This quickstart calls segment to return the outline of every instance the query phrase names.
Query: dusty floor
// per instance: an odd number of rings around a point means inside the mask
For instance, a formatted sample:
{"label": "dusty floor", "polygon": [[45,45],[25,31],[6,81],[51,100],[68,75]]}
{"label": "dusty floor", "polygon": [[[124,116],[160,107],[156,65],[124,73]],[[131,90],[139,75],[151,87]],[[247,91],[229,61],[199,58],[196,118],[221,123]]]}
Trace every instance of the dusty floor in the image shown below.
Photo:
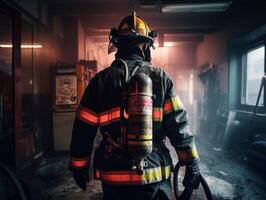
{"label": "dusty floor", "polygon": [[[197,146],[200,153],[201,161],[200,167],[202,173],[208,182],[214,197],[217,200],[233,199],[238,200],[238,199],[249,200],[266,200],[266,175],[251,166],[244,156],[234,156],[218,148],[216,148],[204,142],[197,140]],[[36,171],[32,173],[32,178],[28,179],[28,182],[31,186],[31,191],[33,199],[50,200],[100,200],[102,197],[101,185],[99,181],[91,181],[88,185],[87,191],[85,193],[75,185],[70,172],[68,170],[68,158],[66,155],[54,156],[48,157]],[[200,189],[194,192],[192,199],[205,199],[202,187]],[[174,163],[177,159],[173,152]],[[183,173],[180,173],[180,180],[181,178]]]}

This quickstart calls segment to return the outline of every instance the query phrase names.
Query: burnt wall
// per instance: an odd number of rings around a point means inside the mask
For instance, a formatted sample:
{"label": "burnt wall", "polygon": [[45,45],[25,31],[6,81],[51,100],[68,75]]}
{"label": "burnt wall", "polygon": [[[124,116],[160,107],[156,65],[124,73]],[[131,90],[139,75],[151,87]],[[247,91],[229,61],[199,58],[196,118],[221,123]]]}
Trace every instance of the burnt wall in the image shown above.
{"label": "burnt wall", "polygon": [[[213,89],[204,88],[201,103],[198,108],[203,111],[201,115],[199,115],[198,120],[200,123],[200,132],[208,136],[217,142],[218,145],[222,145],[222,139],[229,140],[233,138],[223,138],[227,118],[230,111],[236,112],[236,120],[239,120],[240,124],[239,128],[234,134],[238,135],[234,142],[234,146],[243,147],[243,142],[247,134],[247,131],[250,131],[249,125],[252,115],[251,110],[237,110],[236,107],[229,107],[228,102],[229,98],[233,98],[228,94],[231,89],[229,84],[230,54],[230,44],[235,40],[257,29],[265,24],[266,15],[265,14],[265,2],[261,1],[247,1],[235,1],[228,12],[223,26],[218,30],[212,33],[205,35],[203,42],[197,46],[196,59],[196,64],[198,68],[202,67],[205,63],[211,63],[217,66],[217,75],[216,79],[217,87]],[[262,126],[261,120],[257,120],[254,126],[256,129]],[[238,88],[242,87],[238,84],[234,86]],[[221,116],[217,115],[217,110],[220,112]],[[260,118],[265,118],[265,116],[261,116]],[[217,135],[218,131],[220,135]]]}
{"label": "burnt wall", "polygon": [[246,1],[242,1],[235,4],[233,4],[226,17],[226,21],[221,29],[213,33],[205,35],[203,42],[198,45],[197,50],[197,67],[207,62],[216,64],[219,68],[219,78],[221,82],[221,90],[227,93],[228,89],[228,72],[229,50],[229,45],[230,41],[261,26],[265,23],[265,4],[261,1],[252,1],[248,2]]}

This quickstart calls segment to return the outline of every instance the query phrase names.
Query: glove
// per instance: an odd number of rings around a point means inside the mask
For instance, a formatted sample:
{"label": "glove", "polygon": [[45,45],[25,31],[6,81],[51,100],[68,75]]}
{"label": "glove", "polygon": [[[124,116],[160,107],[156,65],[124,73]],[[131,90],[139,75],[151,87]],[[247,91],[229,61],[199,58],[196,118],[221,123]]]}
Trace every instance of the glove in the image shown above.
{"label": "glove", "polygon": [[184,165],[186,165],[186,169],[185,176],[183,181],[183,185],[188,188],[198,189],[197,188],[199,187],[200,183],[200,174],[199,163],[199,159],[196,159],[190,162],[188,162]]}
{"label": "glove", "polygon": [[87,188],[87,182],[91,181],[90,180],[88,173],[88,170],[80,170],[76,171],[73,171],[73,176],[76,183],[79,187],[85,191]]}

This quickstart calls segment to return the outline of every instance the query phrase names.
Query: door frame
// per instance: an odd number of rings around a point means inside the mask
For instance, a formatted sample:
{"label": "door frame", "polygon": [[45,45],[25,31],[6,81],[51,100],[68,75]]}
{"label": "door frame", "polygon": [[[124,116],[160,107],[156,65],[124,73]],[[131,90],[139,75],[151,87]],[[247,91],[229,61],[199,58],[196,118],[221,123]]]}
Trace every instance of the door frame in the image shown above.
{"label": "door frame", "polygon": [[5,2],[0,0],[0,12],[12,18],[12,46],[13,44],[12,53],[12,81],[13,109],[13,139],[12,150],[13,148],[12,154],[10,157],[12,165],[11,167],[20,168],[22,162],[21,157],[20,151],[21,143],[21,88],[20,84],[21,80],[21,52],[20,47],[21,41],[20,36],[21,38],[21,15],[19,11],[11,6]]}

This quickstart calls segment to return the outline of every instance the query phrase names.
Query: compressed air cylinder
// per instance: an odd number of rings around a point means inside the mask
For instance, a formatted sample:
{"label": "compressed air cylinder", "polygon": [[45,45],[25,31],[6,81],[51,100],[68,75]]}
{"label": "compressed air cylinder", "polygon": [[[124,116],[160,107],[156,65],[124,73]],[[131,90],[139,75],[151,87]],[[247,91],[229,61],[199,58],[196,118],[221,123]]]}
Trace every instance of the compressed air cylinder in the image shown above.
{"label": "compressed air cylinder", "polygon": [[152,149],[152,141],[153,137],[152,132],[152,117],[153,109],[152,94],[153,96],[152,89],[152,81],[149,76],[143,73],[137,73],[131,78],[129,83],[128,98],[128,118],[127,141],[127,146],[128,150],[134,161],[140,162],[151,153]]}

